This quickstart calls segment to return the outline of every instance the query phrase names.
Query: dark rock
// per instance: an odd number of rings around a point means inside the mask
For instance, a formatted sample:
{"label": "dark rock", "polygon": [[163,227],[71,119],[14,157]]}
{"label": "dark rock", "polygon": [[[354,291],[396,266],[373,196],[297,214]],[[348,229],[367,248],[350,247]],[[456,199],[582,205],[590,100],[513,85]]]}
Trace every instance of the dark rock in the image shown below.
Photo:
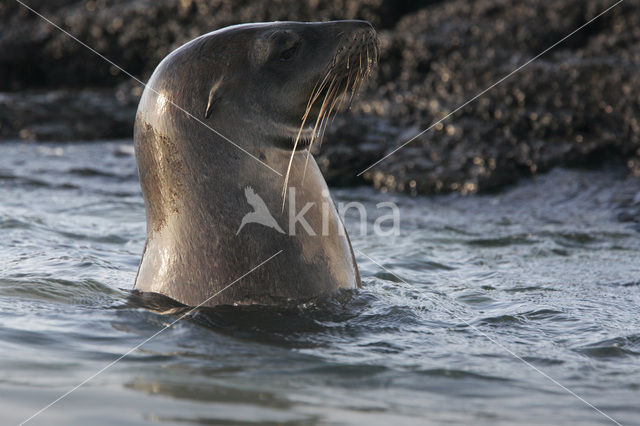
{"label": "dark rock", "polygon": [[137,86],[121,85],[118,89],[90,89],[43,91],[28,91],[0,94],[0,138],[16,138],[28,140],[54,140],[63,141],[131,137],[137,103],[141,90]]}
{"label": "dark rock", "polygon": [[[625,3],[612,10],[595,22],[494,88],[366,173],[365,179],[381,189],[422,193],[458,191],[465,193],[494,189],[524,176],[546,171],[559,164],[572,165],[594,164],[608,157],[618,157],[637,173],[639,169],[640,141],[640,3]],[[613,2],[572,0],[556,1],[454,1],[417,12],[401,20],[392,32],[385,32],[380,69],[373,89],[358,106],[360,110],[374,100],[381,108],[367,107],[398,130],[413,127],[424,129],[500,79],[608,7]],[[387,153],[415,135],[418,131],[389,140]]]}
{"label": "dark rock", "polygon": [[[133,75],[146,81],[155,67],[163,57],[182,44],[202,34],[230,25],[248,22],[286,20],[304,21],[359,18],[369,20],[379,28],[391,27],[404,14],[432,2],[425,0],[418,1],[404,0],[311,0],[307,1],[291,0],[269,1],[239,0],[160,0],[151,2],[139,0],[101,0],[83,1],[61,0],[39,0],[27,2],[32,8]],[[79,86],[93,85],[109,87],[130,78],[70,37],[17,3],[11,1],[0,4],[0,21],[3,29],[0,35],[0,91],[24,89],[36,86]]]}
{"label": "dark rock", "polygon": [[[146,80],[161,58],[184,42],[203,33],[235,23],[276,20],[369,19],[380,30],[381,58],[376,76],[355,101],[352,110],[339,116],[329,130],[317,160],[331,184],[351,185],[365,182],[384,190],[408,192],[414,194],[458,191],[464,193],[492,190],[559,165],[592,166],[612,159],[626,165],[633,175],[640,176],[640,2],[624,2],[529,65],[496,86],[359,177],[360,172],[613,4],[613,0],[454,0],[450,1],[332,0],[231,1],[169,0],[146,2],[139,0],[54,1],[34,0],[28,4],[137,77]],[[0,3],[0,90],[7,92],[0,97],[0,137],[71,140],[130,136],[140,86],[123,73],[15,2]]]}

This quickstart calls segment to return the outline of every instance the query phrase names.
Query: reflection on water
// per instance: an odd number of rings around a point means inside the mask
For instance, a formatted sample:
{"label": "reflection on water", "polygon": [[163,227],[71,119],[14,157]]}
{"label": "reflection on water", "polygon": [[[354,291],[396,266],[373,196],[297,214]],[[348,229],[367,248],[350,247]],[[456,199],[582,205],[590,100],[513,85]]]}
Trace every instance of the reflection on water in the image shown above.
{"label": "reflection on water", "polygon": [[[607,419],[508,353],[512,351],[622,423],[638,424],[640,392],[640,242],[635,213],[640,209],[640,184],[610,171],[559,170],[495,195],[406,198],[361,188],[333,191],[338,201],[363,201],[374,217],[375,204],[391,197],[401,207],[401,233],[399,237],[353,236],[354,246],[389,270],[381,269],[365,256],[357,255],[365,288],[306,305],[276,309],[223,307],[196,311],[33,420],[31,424],[192,424],[337,423],[562,424],[607,424]],[[144,208],[137,182],[134,157],[127,142],[65,145],[0,144],[0,383],[0,415],[3,424],[16,424],[188,311],[163,299],[145,299],[131,290],[144,239]],[[357,218],[349,216],[346,227],[357,227]]]}

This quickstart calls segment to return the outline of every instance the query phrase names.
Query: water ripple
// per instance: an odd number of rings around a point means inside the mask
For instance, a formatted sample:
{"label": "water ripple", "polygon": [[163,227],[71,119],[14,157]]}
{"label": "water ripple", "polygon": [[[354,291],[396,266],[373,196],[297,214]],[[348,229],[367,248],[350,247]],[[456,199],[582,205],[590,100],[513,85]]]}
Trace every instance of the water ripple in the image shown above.
{"label": "water ripple", "polygon": [[[67,424],[70,415],[89,420],[104,405],[104,419],[124,424],[170,423],[216,424],[277,423],[447,424],[598,423],[598,414],[521,361],[527,361],[627,425],[638,419],[640,325],[637,310],[640,305],[640,241],[636,222],[620,213],[634,211],[640,182],[604,171],[557,170],[500,193],[470,197],[392,197],[401,209],[401,234],[392,238],[352,233],[352,244],[393,272],[384,271],[364,256],[357,256],[364,287],[300,306],[266,307],[223,307],[192,311],[165,298],[144,296],[130,291],[144,244],[145,217],[130,140],[87,144],[0,144],[0,354],[0,411],[19,421],[162,329],[162,333],[41,417],[43,424]],[[337,201],[362,201],[369,212],[390,196],[364,188],[335,190]],[[359,226],[353,217],[346,217],[346,226],[354,231]],[[183,320],[166,329],[177,317],[189,313]]]}

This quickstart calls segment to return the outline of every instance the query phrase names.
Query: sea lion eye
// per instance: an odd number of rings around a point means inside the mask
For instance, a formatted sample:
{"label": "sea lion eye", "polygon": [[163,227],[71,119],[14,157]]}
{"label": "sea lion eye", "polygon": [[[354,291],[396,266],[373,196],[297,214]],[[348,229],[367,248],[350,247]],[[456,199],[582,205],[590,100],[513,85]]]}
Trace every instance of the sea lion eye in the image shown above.
{"label": "sea lion eye", "polygon": [[291,47],[281,52],[279,57],[280,61],[288,61],[292,60],[299,46],[298,42]]}

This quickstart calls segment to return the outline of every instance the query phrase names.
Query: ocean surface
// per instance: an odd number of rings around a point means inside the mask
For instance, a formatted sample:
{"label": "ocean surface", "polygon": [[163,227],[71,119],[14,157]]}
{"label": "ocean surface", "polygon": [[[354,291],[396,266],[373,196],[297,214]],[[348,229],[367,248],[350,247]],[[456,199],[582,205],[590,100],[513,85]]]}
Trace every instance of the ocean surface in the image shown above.
{"label": "ocean surface", "polygon": [[377,203],[390,200],[400,206],[399,236],[361,235],[354,210],[346,218],[363,280],[363,288],[303,306],[275,309],[230,307],[191,313],[108,368],[104,368],[179,317],[185,310],[145,304],[131,291],[144,242],[145,218],[131,141],[68,144],[0,143],[0,425],[19,424],[89,378],[87,382],[34,417],[26,424],[39,425],[396,424],[498,425],[505,424],[640,424],[640,230],[635,213],[640,211],[640,180],[625,177],[623,170],[557,170],[491,195],[416,197],[378,193],[367,187],[333,190],[337,202],[363,201],[372,227]]}

